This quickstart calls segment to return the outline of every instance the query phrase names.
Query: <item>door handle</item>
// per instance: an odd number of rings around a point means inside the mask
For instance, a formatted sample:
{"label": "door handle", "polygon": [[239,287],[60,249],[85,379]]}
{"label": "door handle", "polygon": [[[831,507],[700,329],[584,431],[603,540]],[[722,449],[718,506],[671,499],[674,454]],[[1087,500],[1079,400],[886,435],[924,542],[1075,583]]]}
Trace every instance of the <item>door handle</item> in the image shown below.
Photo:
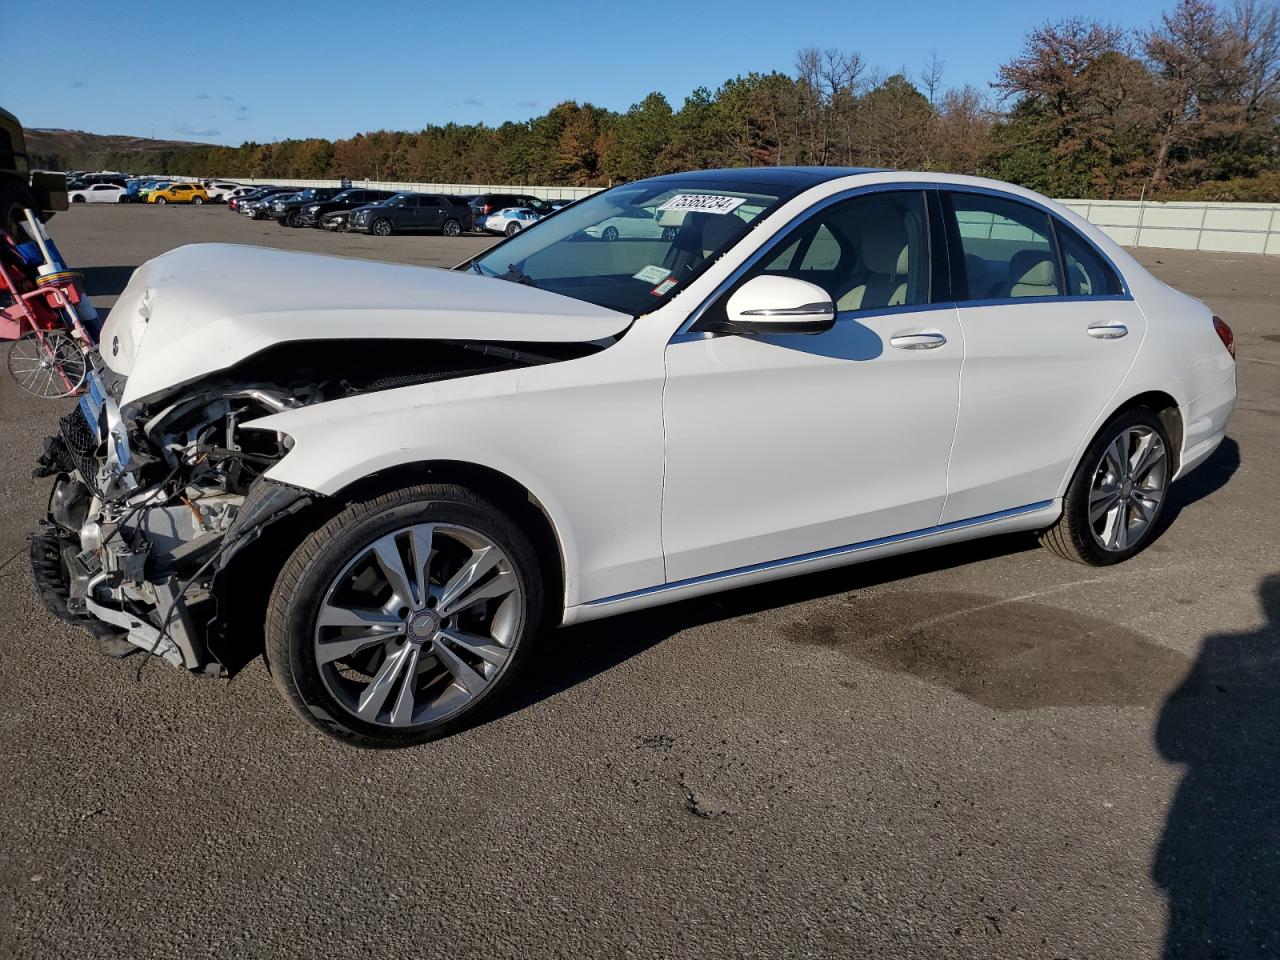
{"label": "door handle", "polygon": [[1119,323],[1113,323],[1109,324],[1098,324],[1090,325],[1087,329],[1088,334],[1093,337],[1099,339],[1118,339],[1127,335],[1128,330],[1126,325]]}
{"label": "door handle", "polygon": [[942,346],[947,342],[943,334],[936,332],[904,333],[893,335],[889,342],[895,348],[907,350],[919,350],[932,349]]}

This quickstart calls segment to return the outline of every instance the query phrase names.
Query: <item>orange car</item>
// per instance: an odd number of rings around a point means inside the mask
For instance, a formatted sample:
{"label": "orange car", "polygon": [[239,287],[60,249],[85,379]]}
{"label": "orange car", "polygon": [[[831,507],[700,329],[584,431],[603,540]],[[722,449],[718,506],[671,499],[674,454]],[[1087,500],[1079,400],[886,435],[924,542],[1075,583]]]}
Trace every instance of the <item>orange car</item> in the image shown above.
{"label": "orange car", "polygon": [[177,183],[161,189],[152,190],[147,196],[147,202],[155,204],[176,203],[189,203],[197,205],[202,205],[210,200],[204,188],[198,184],[188,183]]}

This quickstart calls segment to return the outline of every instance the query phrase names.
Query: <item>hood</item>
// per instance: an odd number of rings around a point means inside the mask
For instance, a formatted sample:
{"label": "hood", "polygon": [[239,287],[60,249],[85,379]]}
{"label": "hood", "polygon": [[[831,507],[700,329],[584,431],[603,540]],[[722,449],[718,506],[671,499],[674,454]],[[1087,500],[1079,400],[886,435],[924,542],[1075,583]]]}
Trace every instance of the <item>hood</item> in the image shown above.
{"label": "hood", "polygon": [[101,332],[100,351],[108,368],[128,378],[120,402],[125,404],[228,368],[266,348],[280,343],[327,339],[405,339],[543,343],[591,342],[619,334],[631,324],[632,316],[532,287],[455,271],[228,244],[198,244],[178,248],[139,266],[109,314]]}

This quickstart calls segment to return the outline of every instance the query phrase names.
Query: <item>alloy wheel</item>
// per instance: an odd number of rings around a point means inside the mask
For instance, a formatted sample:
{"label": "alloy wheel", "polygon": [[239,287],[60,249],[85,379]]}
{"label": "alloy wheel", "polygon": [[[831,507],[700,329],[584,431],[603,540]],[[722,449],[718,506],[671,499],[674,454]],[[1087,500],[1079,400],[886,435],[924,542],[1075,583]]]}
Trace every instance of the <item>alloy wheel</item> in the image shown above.
{"label": "alloy wheel", "polygon": [[359,552],[329,584],[315,621],[313,645],[317,668],[327,691],[354,717],[383,726],[406,728],[436,723],[462,710],[486,693],[507,667],[522,628],[523,608],[521,581],[507,553],[485,535],[457,524],[425,523],[405,527],[380,537]]}
{"label": "alloy wheel", "polygon": [[1167,492],[1169,476],[1167,451],[1161,436],[1149,426],[1135,425],[1122,430],[1106,448],[1095,470],[1089,493],[1089,526],[1097,543],[1105,550],[1115,552],[1124,551],[1145,537],[1158,514]]}

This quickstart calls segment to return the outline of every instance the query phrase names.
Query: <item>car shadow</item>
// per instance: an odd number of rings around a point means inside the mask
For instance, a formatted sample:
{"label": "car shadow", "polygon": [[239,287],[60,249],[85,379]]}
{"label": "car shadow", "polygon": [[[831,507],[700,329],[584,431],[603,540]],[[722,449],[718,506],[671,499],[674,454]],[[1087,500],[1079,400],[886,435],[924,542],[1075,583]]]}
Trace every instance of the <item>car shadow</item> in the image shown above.
{"label": "car shadow", "polygon": [[1168,497],[1152,542],[1159,539],[1176,520],[1183,509],[1209,496],[1224,487],[1241,465],[1240,449],[1236,440],[1226,436],[1212,455],[1185,477],[1179,480],[1170,487]]}
{"label": "car shadow", "polygon": [[1152,862],[1151,875],[1168,897],[1168,921],[1163,955],[1164,959],[1280,957],[1280,792],[1276,787],[1280,761],[1280,573],[1265,578],[1257,590],[1266,622],[1257,630],[1209,635],[1184,680],[1164,703],[1153,736],[1162,758],[1185,767]]}
{"label": "car shadow", "polygon": [[955,544],[746,587],[552,631],[542,639],[542,647],[519,687],[499,713],[509,713],[524,709],[613,668],[678,633],[713,622],[732,619],[1008,555],[1040,549],[1033,534],[1015,533]]}

